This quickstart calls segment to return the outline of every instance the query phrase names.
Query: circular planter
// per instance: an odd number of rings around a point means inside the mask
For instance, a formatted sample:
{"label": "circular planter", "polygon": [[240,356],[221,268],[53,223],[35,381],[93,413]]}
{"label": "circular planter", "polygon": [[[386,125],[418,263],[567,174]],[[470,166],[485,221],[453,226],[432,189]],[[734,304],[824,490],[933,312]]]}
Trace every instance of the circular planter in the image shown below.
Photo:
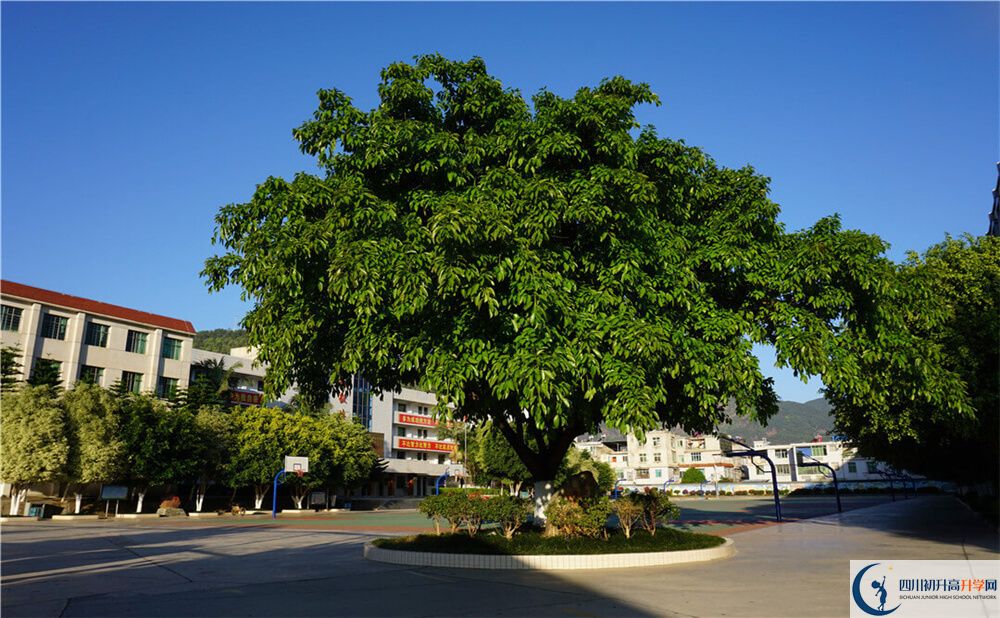
{"label": "circular planter", "polygon": [[700,562],[730,557],[734,552],[733,541],[725,537],[725,543],[716,547],[693,550],[582,555],[490,555],[419,552],[383,549],[366,542],[364,548],[364,557],[369,560],[401,565],[452,568],[508,570],[553,570],[626,568],[670,565]]}

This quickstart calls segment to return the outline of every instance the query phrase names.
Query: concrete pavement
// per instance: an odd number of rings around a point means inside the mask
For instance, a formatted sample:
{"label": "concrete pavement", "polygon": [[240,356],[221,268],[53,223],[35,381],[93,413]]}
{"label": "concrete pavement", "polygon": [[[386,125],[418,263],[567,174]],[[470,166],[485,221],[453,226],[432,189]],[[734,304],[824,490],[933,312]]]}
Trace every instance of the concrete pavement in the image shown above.
{"label": "concrete pavement", "polygon": [[696,565],[598,571],[533,573],[527,572],[464,571],[400,567],[362,560],[360,544],[372,537],[366,534],[252,526],[128,526],[45,522],[8,525],[2,527],[2,608],[4,616],[432,616],[648,615],[671,616],[842,616],[848,613],[849,559],[998,559],[997,533],[963,505],[948,496],[930,496],[733,534],[738,554],[730,560]]}

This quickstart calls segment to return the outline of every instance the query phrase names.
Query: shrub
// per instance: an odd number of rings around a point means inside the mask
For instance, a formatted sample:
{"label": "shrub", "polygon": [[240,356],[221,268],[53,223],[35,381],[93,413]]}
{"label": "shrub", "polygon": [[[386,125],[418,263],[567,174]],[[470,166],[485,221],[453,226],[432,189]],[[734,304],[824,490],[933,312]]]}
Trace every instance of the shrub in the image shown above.
{"label": "shrub", "polygon": [[463,521],[463,502],[467,501],[466,494],[459,492],[442,492],[441,494],[427,497],[420,503],[419,510],[426,515],[434,520],[436,530],[440,533],[440,520],[444,519],[448,521],[452,533],[457,532]]}
{"label": "shrub", "polygon": [[561,498],[551,501],[546,509],[547,524],[558,534],[569,536],[595,537],[606,534],[606,525],[607,519],[611,512],[611,504],[609,499],[604,497],[578,502]]}
{"label": "shrub", "polygon": [[470,536],[475,536],[479,531],[489,511],[488,503],[492,498],[489,496],[477,493],[454,494],[459,521],[465,524],[467,532]]}
{"label": "shrub", "polygon": [[651,535],[655,535],[658,524],[662,521],[667,521],[671,519],[675,519],[680,515],[680,510],[677,506],[670,502],[668,495],[659,493],[649,493],[637,497],[637,501],[640,505],[642,509],[642,514],[641,521],[642,525]]}
{"label": "shrub", "polygon": [[617,516],[620,528],[627,539],[631,537],[632,531],[643,515],[643,508],[640,501],[629,495],[613,502],[611,506],[613,512]]}
{"label": "shrub", "polygon": [[485,515],[485,520],[497,522],[500,526],[505,537],[509,540],[513,538],[514,534],[533,512],[532,504],[530,500],[513,496],[500,495],[491,497],[484,501]]}
{"label": "shrub", "polygon": [[437,536],[441,534],[440,522],[444,516],[445,508],[444,503],[447,498],[445,494],[426,496],[418,505],[418,510],[433,520]]}

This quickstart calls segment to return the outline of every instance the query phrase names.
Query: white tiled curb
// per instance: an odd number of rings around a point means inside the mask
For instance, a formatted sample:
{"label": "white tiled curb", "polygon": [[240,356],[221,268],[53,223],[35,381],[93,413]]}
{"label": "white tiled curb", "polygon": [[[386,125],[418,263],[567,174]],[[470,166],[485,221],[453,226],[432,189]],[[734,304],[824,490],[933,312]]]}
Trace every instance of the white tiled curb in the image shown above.
{"label": "white tiled curb", "polygon": [[699,562],[730,557],[734,553],[733,540],[725,537],[725,543],[714,548],[678,551],[584,555],[522,555],[518,556],[434,553],[381,549],[367,542],[364,546],[364,557],[369,560],[403,565],[479,569],[522,569],[545,570],[600,569],[657,566]]}

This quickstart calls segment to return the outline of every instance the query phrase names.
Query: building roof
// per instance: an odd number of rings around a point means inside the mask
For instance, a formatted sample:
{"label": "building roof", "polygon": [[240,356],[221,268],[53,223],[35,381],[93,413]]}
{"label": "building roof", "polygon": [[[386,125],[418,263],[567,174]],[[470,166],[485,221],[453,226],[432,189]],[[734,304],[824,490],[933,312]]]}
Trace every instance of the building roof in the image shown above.
{"label": "building roof", "polygon": [[43,289],[6,280],[0,280],[0,293],[14,297],[55,306],[157,327],[172,331],[194,335],[196,331],[191,322],[110,304],[102,302]]}

